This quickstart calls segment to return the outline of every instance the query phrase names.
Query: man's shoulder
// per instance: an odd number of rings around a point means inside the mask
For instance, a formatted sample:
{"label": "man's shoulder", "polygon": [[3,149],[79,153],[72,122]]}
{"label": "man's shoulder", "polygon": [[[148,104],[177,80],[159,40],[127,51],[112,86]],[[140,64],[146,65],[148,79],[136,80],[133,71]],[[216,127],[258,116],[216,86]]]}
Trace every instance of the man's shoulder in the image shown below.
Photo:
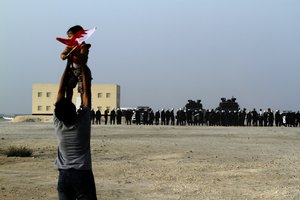
{"label": "man's shoulder", "polygon": [[53,121],[54,125],[59,125],[57,124],[62,123],[57,117],[54,111],[53,116]]}

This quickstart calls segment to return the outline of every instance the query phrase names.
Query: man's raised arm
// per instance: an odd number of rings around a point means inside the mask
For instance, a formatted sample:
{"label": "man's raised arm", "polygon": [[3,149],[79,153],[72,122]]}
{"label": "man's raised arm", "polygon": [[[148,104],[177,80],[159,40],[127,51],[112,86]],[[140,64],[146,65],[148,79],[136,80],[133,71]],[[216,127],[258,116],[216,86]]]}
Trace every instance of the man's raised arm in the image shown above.
{"label": "man's raised arm", "polygon": [[69,79],[69,75],[68,71],[69,69],[69,65],[67,65],[63,73],[61,78],[59,87],[56,101],[57,102],[59,101],[66,96],[67,84]]}
{"label": "man's raised arm", "polygon": [[90,110],[91,108],[91,76],[89,72],[87,67],[83,66],[82,69],[82,77],[83,87],[82,102],[82,106]]}

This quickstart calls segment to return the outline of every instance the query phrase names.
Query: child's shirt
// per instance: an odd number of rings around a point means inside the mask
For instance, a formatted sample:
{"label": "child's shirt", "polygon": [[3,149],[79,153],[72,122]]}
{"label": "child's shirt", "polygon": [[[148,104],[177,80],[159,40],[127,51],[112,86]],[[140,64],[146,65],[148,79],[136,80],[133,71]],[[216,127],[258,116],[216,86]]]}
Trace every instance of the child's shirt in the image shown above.
{"label": "child's shirt", "polygon": [[[79,46],[73,51],[72,52],[68,57],[68,59],[72,62],[70,63],[74,65],[71,67],[77,68],[81,67],[79,66],[87,65],[89,50],[89,48],[92,46],[83,42],[83,43]],[[61,58],[65,57],[73,48],[74,47],[67,46],[63,52],[61,54]]]}

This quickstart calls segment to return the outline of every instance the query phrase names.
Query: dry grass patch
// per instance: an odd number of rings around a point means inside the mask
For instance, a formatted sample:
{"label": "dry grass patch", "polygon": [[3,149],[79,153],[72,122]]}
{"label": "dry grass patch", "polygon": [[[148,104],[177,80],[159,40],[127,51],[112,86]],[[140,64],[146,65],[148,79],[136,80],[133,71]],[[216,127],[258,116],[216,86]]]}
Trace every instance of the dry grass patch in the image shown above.
{"label": "dry grass patch", "polygon": [[32,157],[33,153],[33,150],[28,148],[29,147],[21,146],[10,146],[6,149],[2,150],[3,153],[8,157]]}

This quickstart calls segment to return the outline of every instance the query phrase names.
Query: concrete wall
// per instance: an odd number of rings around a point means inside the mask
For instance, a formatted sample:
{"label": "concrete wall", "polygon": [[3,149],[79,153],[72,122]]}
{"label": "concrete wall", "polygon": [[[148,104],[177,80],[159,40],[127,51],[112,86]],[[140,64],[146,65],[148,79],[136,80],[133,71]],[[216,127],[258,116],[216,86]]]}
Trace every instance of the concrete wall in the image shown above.
{"label": "concrete wall", "polygon": [[[55,103],[59,85],[57,84],[32,84],[32,115],[49,115],[53,114],[54,108]],[[120,86],[116,84],[92,84],[92,107],[95,110],[100,109],[102,113],[107,108],[110,110],[120,107]],[[72,101],[78,108],[81,102],[80,95],[75,87]]]}

